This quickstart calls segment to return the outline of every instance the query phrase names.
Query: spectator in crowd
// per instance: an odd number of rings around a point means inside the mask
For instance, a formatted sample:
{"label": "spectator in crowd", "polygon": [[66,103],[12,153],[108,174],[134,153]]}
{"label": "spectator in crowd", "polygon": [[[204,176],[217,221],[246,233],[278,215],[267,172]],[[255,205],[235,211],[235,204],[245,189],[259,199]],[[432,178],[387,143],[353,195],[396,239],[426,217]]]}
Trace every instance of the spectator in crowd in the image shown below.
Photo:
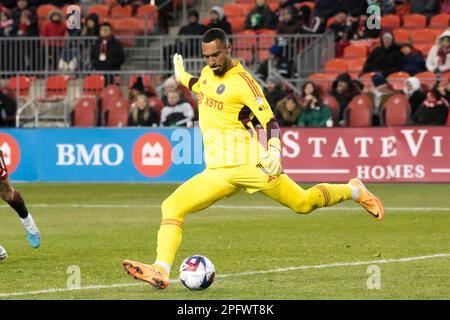
{"label": "spectator in crowd", "polygon": [[211,21],[210,22],[206,27],[207,31],[213,28],[219,28],[223,30],[226,34],[231,35],[232,33],[232,29],[230,24],[227,20],[227,17],[225,16],[223,8],[219,6],[213,6],[209,12]]}
{"label": "spectator in crowd", "polygon": [[337,43],[342,41],[346,42],[351,38],[352,24],[345,11],[339,11],[335,16],[335,20],[329,27],[330,30],[334,31],[335,38],[335,42]]}
{"label": "spectator in crowd", "polygon": [[373,105],[373,116],[372,123],[376,126],[380,124],[380,120],[379,116],[383,106],[388,99],[395,93],[391,86],[387,83],[386,79],[383,75],[377,74],[372,76],[372,80],[373,86],[369,91],[365,93],[372,101]]}
{"label": "spectator in crowd", "polygon": [[299,21],[296,17],[295,12],[295,8],[289,7],[287,7],[280,12],[280,19],[277,26],[276,30],[277,34],[294,34],[299,33],[300,29],[301,25],[300,27]]}
{"label": "spectator in crowd", "polygon": [[150,86],[146,86],[144,83],[142,76],[138,76],[129,91],[129,100],[130,104],[133,103],[138,96],[143,94],[147,97],[153,97],[157,96],[157,94],[154,88]]}
{"label": "spectator in crowd", "polygon": [[426,0],[428,1],[420,0],[410,0],[410,9],[411,13],[414,13],[426,15],[428,17],[430,17],[439,13],[440,9],[440,4],[441,0]]}
{"label": "spectator in crowd", "polygon": [[336,14],[339,8],[340,3],[336,0],[317,0],[315,1],[315,5],[314,12],[315,10],[315,15],[321,18],[323,22],[324,25],[326,25],[327,20]]}
{"label": "spectator in crowd", "polygon": [[8,37],[15,36],[17,32],[16,27],[15,29],[14,21],[11,16],[11,12],[4,7],[0,7],[0,37]]}
{"label": "spectator in crowd", "polygon": [[131,105],[131,109],[128,120],[128,126],[141,127],[150,127],[158,125],[157,113],[149,104],[147,96],[143,94],[139,94],[136,99]]}
{"label": "spectator in crowd", "polygon": [[400,71],[402,67],[401,63],[402,59],[402,54],[399,47],[396,43],[392,32],[387,31],[381,34],[381,46],[377,47],[371,52],[366,61],[363,69],[363,73],[372,72],[380,72],[386,77],[392,73]]}
{"label": "spectator in crowd", "polygon": [[412,76],[416,75],[416,74],[427,70],[425,65],[425,61],[422,55],[422,53],[414,49],[412,45],[408,43],[401,45],[402,59],[401,63],[402,67],[401,71],[407,72]]}
{"label": "spectator in crowd", "polygon": [[[67,33],[67,27],[65,22],[63,13],[59,10],[51,10],[48,15],[48,22],[44,24],[40,34],[42,38],[49,37],[65,37]],[[49,62],[50,70],[56,70],[57,68],[61,53],[64,47],[64,39],[59,39],[55,40],[41,41],[42,45],[48,44],[48,50],[44,52],[46,53],[48,52],[47,58]],[[47,50],[44,47],[43,50]]]}
{"label": "spectator in crowd", "polygon": [[283,99],[287,95],[286,91],[282,88],[282,84],[281,79],[275,76],[269,76],[266,81],[267,85],[265,89],[264,87],[264,94],[272,110],[273,111],[274,111],[278,102]]}
{"label": "spectator in crowd", "polygon": [[321,22],[320,18],[313,15],[310,7],[305,5],[300,8],[299,11],[300,33],[303,34],[311,34],[318,33],[321,27]]}
{"label": "spectator in crowd", "polygon": [[270,68],[274,68],[280,75],[286,78],[290,78],[292,70],[292,63],[287,59],[283,55],[283,48],[278,45],[273,45],[269,50],[269,58],[263,61],[258,68],[256,73],[264,80],[266,80],[269,74],[269,65],[270,63]]}
{"label": "spectator in crowd", "polygon": [[420,81],[421,80],[416,77],[411,77],[406,80],[404,84],[403,91],[406,97],[408,98],[410,106],[410,115],[414,114],[421,104],[422,104],[426,97],[425,92],[422,90]]}
{"label": "spectator in crowd", "polygon": [[36,14],[34,10],[32,10],[29,6],[28,0],[18,0],[17,3],[17,7],[12,10],[12,17],[14,21],[15,25],[15,29],[17,30],[17,36],[37,36],[39,33],[36,17],[35,19]]}
{"label": "spectator in crowd", "polygon": [[[100,27],[100,34],[99,38],[96,43],[92,46],[91,51],[91,59],[92,65],[94,70],[101,71],[116,71],[120,69],[125,60],[124,52],[122,44],[116,39],[112,33],[112,29],[110,23],[103,23]],[[105,79],[106,85],[113,83],[114,75],[112,74],[106,74]]]}
{"label": "spectator in crowd", "polygon": [[[190,10],[188,16],[188,24],[181,27],[178,33],[179,36],[198,36],[203,35],[206,31],[206,26],[199,23],[199,15],[198,11],[194,10]],[[184,55],[182,56],[190,57],[194,56],[195,57],[201,55],[201,43],[200,39],[192,39],[187,42],[177,40],[176,47],[176,52]]]}
{"label": "spectator in crowd", "polygon": [[187,102],[182,101],[180,98],[180,92],[177,90],[168,92],[167,96],[168,104],[162,108],[161,114],[160,125],[165,127],[174,126],[183,126],[192,127],[195,114],[193,109],[191,105]]}
{"label": "spectator in crowd", "polygon": [[17,106],[16,102],[12,97],[0,90],[0,127],[15,127],[15,118]]}
{"label": "spectator in crowd", "polygon": [[361,90],[356,86],[348,73],[343,73],[338,76],[332,85],[331,94],[337,101],[339,105],[339,110],[338,121],[342,121],[344,117],[344,112],[348,105],[354,97],[361,93]]}
{"label": "spectator in crowd", "polygon": [[93,37],[98,37],[99,35],[100,28],[99,19],[98,15],[95,13],[91,13],[86,17],[84,25],[82,29],[82,33],[81,34],[82,36]]}
{"label": "spectator in crowd", "polygon": [[302,100],[301,104],[302,108],[302,113],[296,124],[300,127],[333,127],[332,113],[328,105],[324,104],[321,100],[317,89],[313,82],[308,82],[303,85],[302,94]]}
{"label": "spectator in crowd", "polygon": [[367,12],[368,1],[366,0],[337,0],[338,4],[338,11],[343,11],[348,15],[353,17],[357,17]]}
{"label": "spectator in crowd", "polygon": [[272,28],[272,23],[274,19],[274,14],[267,4],[267,0],[255,0],[255,7],[250,11],[246,17],[245,24],[245,28],[248,29],[258,30],[261,29],[268,29]]}
{"label": "spectator in crowd", "polygon": [[437,42],[430,50],[427,57],[426,66],[429,72],[441,73],[450,70],[450,30],[446,30],[439,38]]}
{"label": "spectator in crowd", "polygon": [[279,101],[276,105],[275,115],[280,127],[292,127],[296,126],[302,112],[302,108],[297,98],[293,95],[287,95],[286,97]]}
{"label": "spectator in crowd", "polygon": [[371,39],[377,38],[380,36],[381,30],[376,28],[368,28],[367,21],[368,17],[364,14],[357,17],[349,17],[352,21],[352,26],[351,31],[349,36],[352,40]]}
{"label": "spectator in crowd", "polygon": [[275,29],[279,23],[282,18],[282,17],[283,12],[287,9],[291,9],[294,14],[294,19],[298,19],[294,5],[295,1],[291,0],[278,0],[278,8],[275,10],[272,23],[272,28]]}
{"label": "spectator in crowd", "polygon": [[437,89],[427,91],[425,100],[419,107],[413,115],[411,119],[414,124],[421,125],[445,125],[447,120],[449,109],[448,102],[443,98],[441,94]]}

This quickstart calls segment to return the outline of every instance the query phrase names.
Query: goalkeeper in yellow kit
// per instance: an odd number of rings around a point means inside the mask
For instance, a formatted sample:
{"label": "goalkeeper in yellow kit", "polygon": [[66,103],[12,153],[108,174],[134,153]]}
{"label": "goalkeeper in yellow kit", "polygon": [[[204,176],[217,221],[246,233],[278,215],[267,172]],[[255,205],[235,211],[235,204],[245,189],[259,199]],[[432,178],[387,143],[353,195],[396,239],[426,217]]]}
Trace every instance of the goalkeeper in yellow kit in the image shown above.
{"label": "goalkeeper in yellow kit", "polygon": [[[174,60],[175,76],[178,81],[198,95],[199,122],[203,137],[206,169],[183,184],[162,203],[162,220],[157,239],[157,257],[155,263],[150,265],[125,259],[122,264],[127,272],[136,279],[144,281],[160,289],[168,287],[170,269],[181,242],[185,215],[205,209],[221,199],[229,197],[242,189],[248,192],[260,192],[298,213],[307,214],[318,208],[331,206],[346,200],[353,200],[357,202],[377,219],[381,220],[385,214],[380,200],[366,189],[362,182],[357,179],[350,180],[348,184],[319,184],[307,190],[303,189],[281,171],[281,149],[278,124],[259,85],[240,63],[231,57],[231,45],[222,29],[210,29],[202,38],[202,51],[207,64],[202,71],[200,77],[195,77],[184,71],[182,56],[175,53]],[[252,124],[255,116],[267,134],[267,148],[262,146]]]}

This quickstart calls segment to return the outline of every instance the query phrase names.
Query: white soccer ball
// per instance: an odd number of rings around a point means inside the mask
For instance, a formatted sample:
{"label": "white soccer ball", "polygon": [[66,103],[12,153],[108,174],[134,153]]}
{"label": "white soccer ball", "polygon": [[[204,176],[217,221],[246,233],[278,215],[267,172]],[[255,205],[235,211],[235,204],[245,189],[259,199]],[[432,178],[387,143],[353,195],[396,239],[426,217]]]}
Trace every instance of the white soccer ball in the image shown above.
{"label": "white soccer ball", "polygon": [[8,256],[6,251],[1,245],[0,247],[0,261],[2,261],[6,260],[7,256]]}
{"label": "white soccer ball", "polygon": [[180,267],[180,280],[182,284],[186,287],[191,290],[200,290],[208,288],[214,281],[216,275],[214,266],[211,261],[207,258],[203,256],[199,255],[193,255],[184,260]]}

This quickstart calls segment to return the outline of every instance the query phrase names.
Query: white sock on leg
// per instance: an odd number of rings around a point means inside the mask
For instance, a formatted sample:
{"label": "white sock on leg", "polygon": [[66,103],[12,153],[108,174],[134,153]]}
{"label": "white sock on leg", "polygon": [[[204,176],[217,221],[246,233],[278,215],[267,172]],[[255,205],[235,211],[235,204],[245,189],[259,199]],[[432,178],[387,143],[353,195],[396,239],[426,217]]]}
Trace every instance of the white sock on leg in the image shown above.
{"label": "white sock on leg", "polygon": [[352,190],[352,200],[357,201],[357,200],[359,197],[359,192],[360,194],[359,188],[349,184],[349,185]]}
{"label": "white sock on leg", "polygon": [[171,265],[168,263],[161,261],[157,261],[154,263],[160,266],[169,274],[170,274],[171,269]]}
{"label": "white sock on leg", "polygon": [[27,217],[27,218],[21,219],[21,221],[26,230],[33,234],[35,234],[39,233],[39,231],[37,227],[31,214],[30,212]]}

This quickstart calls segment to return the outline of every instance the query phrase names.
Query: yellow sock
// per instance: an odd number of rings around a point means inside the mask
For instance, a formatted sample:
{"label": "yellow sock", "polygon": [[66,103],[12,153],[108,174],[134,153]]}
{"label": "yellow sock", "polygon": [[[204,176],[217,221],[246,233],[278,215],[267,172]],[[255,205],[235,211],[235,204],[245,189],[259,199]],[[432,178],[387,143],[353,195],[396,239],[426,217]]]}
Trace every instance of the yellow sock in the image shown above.
{"label": "yellow sock", "polygon": [[156,261],[161,261],[166,263],[172,265],[176,253],[181,243],[183,231],[183,221],[172,219],[163,219],[161,223],[160,229],[158,233],[157,246],[157,256]]}
{"label": "yellow sock", "polygon": [[319,184],[310,189],[311,191],[315,190],[313,197],[316,198],[317,203],[316,203],[318,207],[326,207],[331,206],[344,201],[352,199],[352,191],[351,187],[347,184],[330,184],[322,183],[324,184]]}

